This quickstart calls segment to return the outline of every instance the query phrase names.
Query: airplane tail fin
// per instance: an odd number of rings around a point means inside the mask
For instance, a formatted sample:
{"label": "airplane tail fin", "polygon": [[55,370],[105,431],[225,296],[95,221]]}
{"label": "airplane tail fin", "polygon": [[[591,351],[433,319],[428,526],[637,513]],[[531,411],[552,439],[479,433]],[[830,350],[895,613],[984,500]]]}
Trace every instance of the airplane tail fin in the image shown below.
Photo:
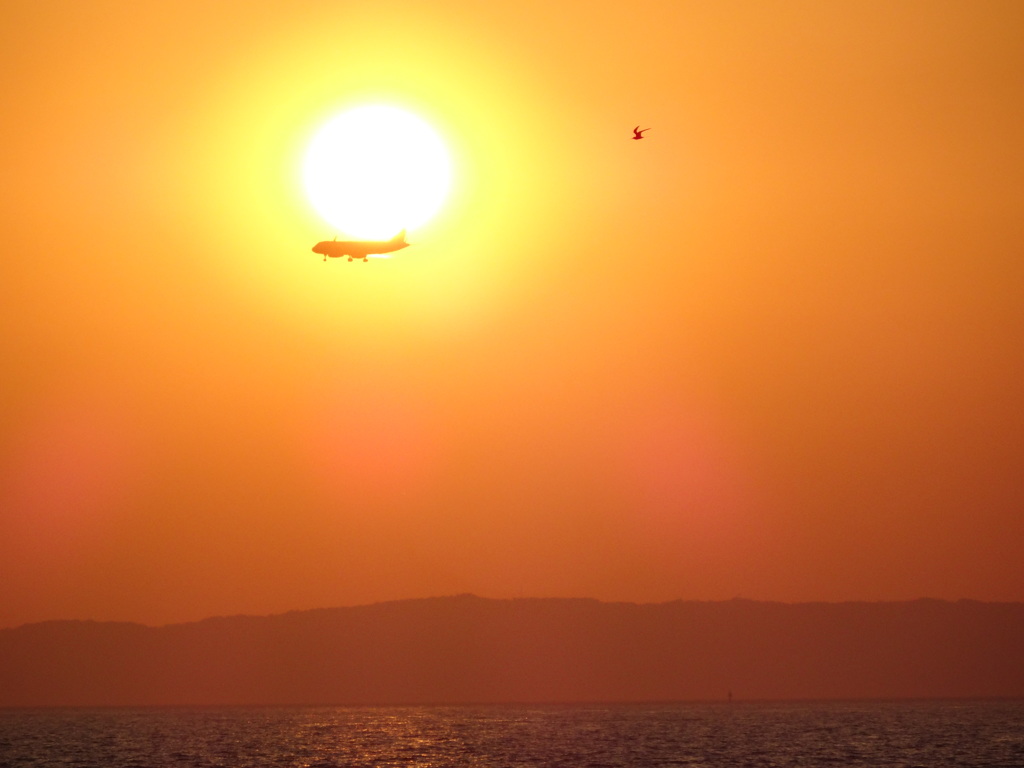
{"label": "airplane tail fin", "polygon": [[406,229],[403,229],[396,235],[392,238],[392,241],[397,242],[406,242]]}

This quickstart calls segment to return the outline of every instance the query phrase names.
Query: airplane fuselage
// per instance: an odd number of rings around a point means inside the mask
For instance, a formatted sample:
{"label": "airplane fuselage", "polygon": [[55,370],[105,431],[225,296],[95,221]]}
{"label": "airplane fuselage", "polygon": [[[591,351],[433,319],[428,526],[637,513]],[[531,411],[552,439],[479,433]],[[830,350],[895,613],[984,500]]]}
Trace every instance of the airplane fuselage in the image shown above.
{"label": "airplane fuselage", "polygon": [[356,259],[366,261],[369,255],[393,253],[406,247],[410,244],[405,242],[405,230],[391,240],[381,241],[344,241],[332,240],[319,242],[311,249],[315,253],[322,254],[325,261],[328,257],[335,258],[347,256],[349,261]]}

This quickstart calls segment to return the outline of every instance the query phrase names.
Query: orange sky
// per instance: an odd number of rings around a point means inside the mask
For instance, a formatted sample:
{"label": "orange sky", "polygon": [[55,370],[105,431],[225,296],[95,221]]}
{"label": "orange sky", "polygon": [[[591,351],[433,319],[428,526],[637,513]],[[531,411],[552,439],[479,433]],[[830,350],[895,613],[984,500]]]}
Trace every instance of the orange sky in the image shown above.
{"label": "orange sky", "polygon": [[[1024,289],[1024,4],[1016,2],[654,2],[600,4],[529,2],[78,3],[38,1],[5,5],[0,69],[3,258],[0,264],[0,627],[53,618],[125,619],[153,623],[467,592],[490,596],[580,596],[633,601],[746,598],[791,601],[934,597],[1024,601]],[[306,202],[298,178],[304,145],[328,116],[357,103],[389,103],[418,113],[441,133],[455,159],[454,193],[438,218],[408,235],[414,246],[388,261],[323,263],[309,248],[334,234]],[[642,143],[628,140],[636,123],[651,127]]]}

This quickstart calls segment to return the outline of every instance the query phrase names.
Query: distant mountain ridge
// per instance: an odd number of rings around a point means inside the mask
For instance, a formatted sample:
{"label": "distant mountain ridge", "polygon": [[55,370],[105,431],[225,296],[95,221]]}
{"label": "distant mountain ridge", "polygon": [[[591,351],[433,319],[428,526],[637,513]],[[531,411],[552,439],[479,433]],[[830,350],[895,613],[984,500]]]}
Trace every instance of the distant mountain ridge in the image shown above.
{"label": "distant mountain ridge", "polygon": [[590,599],[526,598],[501,600],[462,595],[293,612],[266,617],[232,616],[158,627],[122,622],[51,621],[0,630],[0,706],[78,706],[658,701],[663,700],[724,700],[731,690],[737,699],[1024,697],[1024,603],[922,600],[882,603],[777,603],[735,600],[721,602],[607,603]]}

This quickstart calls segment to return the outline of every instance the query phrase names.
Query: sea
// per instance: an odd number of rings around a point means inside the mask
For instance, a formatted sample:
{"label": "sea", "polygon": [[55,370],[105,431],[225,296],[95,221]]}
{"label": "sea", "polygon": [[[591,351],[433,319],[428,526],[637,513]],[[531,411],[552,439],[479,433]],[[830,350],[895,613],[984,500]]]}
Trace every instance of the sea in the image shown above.
{"label": "sea", "polygon": [[130,768],[279,766],[291,768],[457,766],[488,768],[543,766],[586,768],[685,766],[899,766],[933,768],[949,766],[1024,767],[1024,700],[974,701],[754,702],[665,704],[330,707],[0,709],[0,766]]}

